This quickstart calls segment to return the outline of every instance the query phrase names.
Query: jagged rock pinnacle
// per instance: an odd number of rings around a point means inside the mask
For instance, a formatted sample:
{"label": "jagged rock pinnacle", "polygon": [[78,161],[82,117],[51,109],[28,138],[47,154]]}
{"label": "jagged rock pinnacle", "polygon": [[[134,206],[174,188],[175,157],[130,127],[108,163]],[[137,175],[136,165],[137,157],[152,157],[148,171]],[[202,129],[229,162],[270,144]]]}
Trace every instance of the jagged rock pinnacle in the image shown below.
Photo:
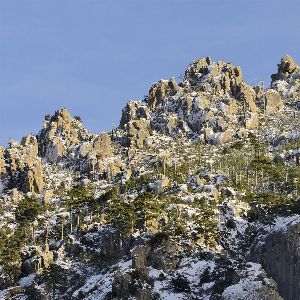
{"label": "jagged rock pinnacle", "polygon": [[288,78],[299,66],[297,64],[290,55],[287,55],[283,57],[282,56],[280,64],[278,64],[278,72],[275,74],[273,74],[271,75],[272,81],[273,82],[277,80],[284,80]]}

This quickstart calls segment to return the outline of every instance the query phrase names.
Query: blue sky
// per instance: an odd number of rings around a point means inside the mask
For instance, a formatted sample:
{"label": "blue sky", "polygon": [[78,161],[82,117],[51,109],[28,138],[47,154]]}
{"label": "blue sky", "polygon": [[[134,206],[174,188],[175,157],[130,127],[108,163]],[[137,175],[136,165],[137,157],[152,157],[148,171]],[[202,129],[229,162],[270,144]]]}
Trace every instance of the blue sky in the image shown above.
{"label": "blue sky", "polygon": [[9,138],[18,139],[29,133],[37,133],[41,126],[44,115],[50,113],[61,107],[67,107],[73,115],[80,115],[88,129],[94,132],[109,130],[113,123],[118,124],[122,108],[129,99],[141,99],[148,91],[152,83],[160,79],[180,75],[192,59],[210,56],[215,60],[225,60],[242,67],[245,81],[255,83],[262,79],[269,80],[271,73],[275,72],[280,59],[285,54],[291,55],[300,63],[300,41],[299,37],[300,19],[300,0],[254,0],[250,1],[238,0],[71,0],[0,0],[0,144],[6,145]]}

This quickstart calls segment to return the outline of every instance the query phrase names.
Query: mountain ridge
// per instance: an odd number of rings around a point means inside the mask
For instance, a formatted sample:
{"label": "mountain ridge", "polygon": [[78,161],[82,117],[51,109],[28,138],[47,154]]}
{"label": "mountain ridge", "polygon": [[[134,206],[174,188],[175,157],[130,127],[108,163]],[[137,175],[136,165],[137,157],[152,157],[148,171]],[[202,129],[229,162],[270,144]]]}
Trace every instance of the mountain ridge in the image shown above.
{"label": "mountain ridge", "polygon": [[[290,56],[286,55],[279,61],[277,74],[273,74],[270,87],[248,85],[243,81],[241,68],[225,62],[213,62],[209,57],[193,61],[188,67],[181,82],[177,83],[175,79],[161,80],[153,84],[144,100],[128,102],[122,112],[119,126],[106,133],[93,134],[83,126],[79,117],[72,117],[66,108],[59,109],[52,115],[46,115],[39,134],[25,136],[21,142],[10,141],[8,148],[0,147],[0,214],[2,243],[0,247],[1,274],[0,279],[1,295],[5,300],[15,296],[19,299],[271,299],[297,299],[300,258],[295,249],[298,241],[293,237],[294,243],[275,269],[269,267],[270,262],[275,261],[271,251],[253,247],[260,240],[273,244],[275,238],[280,245],[290,244],[285,238],[287,230],[294,237],[299,227],[284,229],[282,219],[299,221],[299,172],[300,150],[299,118],[300,68]],[[293,256],[296,266],[294,271],[287,267],[289,254]],[[279,273],[280,268],[286,270],[289,283],[284,283]],[[282,230],[283,239],[271,234],[276,226]]]}

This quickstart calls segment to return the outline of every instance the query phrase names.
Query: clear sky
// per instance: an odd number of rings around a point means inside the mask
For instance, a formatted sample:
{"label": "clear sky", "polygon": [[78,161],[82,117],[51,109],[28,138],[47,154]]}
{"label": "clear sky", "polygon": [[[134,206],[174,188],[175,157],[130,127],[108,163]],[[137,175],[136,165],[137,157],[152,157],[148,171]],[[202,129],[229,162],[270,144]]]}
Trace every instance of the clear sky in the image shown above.
{"label": "clear sky", "polygon": [[87,128],[94,132],[109,130],[113,123],[118,124],[122,108],[129,99],[141,99],[148,91],[152,83],[162,78],[168,79],[183,73],[186,67],[193,59],[209,56],[214,60],[225,60],[242,67],[245,81],[256,84],[260,80],[269,80],[271,73],[275,72],[281,57],[287,53],[300,63],[300,0],[294,0],[123,0],[0,0],[0,144],[6,145],[9,138],[19,139],[26,134],[39,132],[45,114],[52,113],[60,107],[67,107],[73,115],[80,115]]}

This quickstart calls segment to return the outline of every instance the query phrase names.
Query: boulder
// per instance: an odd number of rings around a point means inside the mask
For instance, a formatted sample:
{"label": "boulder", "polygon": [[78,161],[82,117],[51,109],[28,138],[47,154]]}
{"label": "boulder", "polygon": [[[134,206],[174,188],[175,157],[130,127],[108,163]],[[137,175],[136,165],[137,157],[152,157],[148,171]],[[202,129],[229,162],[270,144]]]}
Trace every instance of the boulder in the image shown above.
{"label": "boulder", "polygon": [[175,78],[171,78],[170,80],[161,80],[158,82],[153,84],[149,91],[148,100],[148,101],[150,108],[153,108],[161,104],[168,96],[176,94],[179,89],[179,87],[177,83],[176,82]]}
{"label": "boulder", "polygon": [[93,144],[93,150],[99,152],[97,153],[101,153],[101,155],[103,158],[112,156],[111,141],[110,136],[106,133],[101,133],[94,139]]}
{"label": "boulder", "polygon": [[242,106],[246,111],[255,112],[257,111],[257,107],[255,102],[256,100],[256,93],[253,88],[249,86],[244,83],[240,83],[236,88],[236,91],[235,96],[241,103]]}
{"label": "boulder", "polygon": [[277,91],[270,89],[266,91],[265,98],[265,110],[266,114],[275,114],[279,112],[284,106],[283,102],[281,98],[281,97]]}
{"label": "boulder", "polygon": [[280,64],[278,64],[278,70],[276,74],[272,74],[271,76],[272,80],[272,85],[275,81],[280,80],[285,80],[299,67],[292,57],[288,55],[287,55],[283,57],[282,56]]}
{"label": "boulder", "polygon": [[138,119],[145,118],[143,119],[148,119],[149,111],[150,111],[146,104],[140,101],[129,101],[125,107],[122,111],[122,115],[120,123],[120,128],[125,129],[125,125],[131,121]]}
{"label": "boulder", "polygon": [[84,128],[80,121],[71,117],[70,113],[65,109],[61,109],[56,111],[54,115],[48,119],[48,117],[44,122],[43,129],[39,133],[37,137],[39,146],[39,152],[40,156],[44,157],[49,163],[55,163],[62,159],[63,157],[68,155],[81,142],[89,141],[92,139],[93,135]]}
{"label": "boulder", "polygon": [[43,170],[41,163],[36,163],[32,168],[28,170],[25,179],[25,192],[33,192],[40,193],[42,192],[44,187]]}
{"label": "boulder", "polygon": [[235,92],[236,86],[242,82],[242,72],[240,67],[234,67],[232,64],[220,61],[213,63],[209,57],[198,60],[195,60],[188,68],[185,73],[184,83],[188,83],[193,86],[199,86],[201,90],[213,92],[215,94],[222,94],[220,95],[230,94]]}
{"label": "boulder", "polygon": [[224,132],[220,134],[219,139],[220,143],[226,143],[230,141],[231,141],[232,138],[234,134],[234,131],[231,129],[229,129]]}
{"label": "boulder", "polygon": [[147,144],[147,140],[148,138],[151,134],[150,122],[148,120],[144,119],[139,119],[141,120],[137,120],[131,121],[129,122],[126,127],[127,131],[127,145],[129,146],[133,145],[137,147],[137,148],[141,148]]}
{"label": "boulder", "polygon": [[38,145],[36,137],[29,135],[22,139],[22,142],[20,143],[14,141],[10,141],[8,148],[6,148],[4,153],[5,161],[6,171],[8,175],[9,185],[12,188],[17,188],[21,191],[28,192],[35,192],[39,193],[42,192],[44,186],[43,175],[43,168],[39,157],[38,156]]}

